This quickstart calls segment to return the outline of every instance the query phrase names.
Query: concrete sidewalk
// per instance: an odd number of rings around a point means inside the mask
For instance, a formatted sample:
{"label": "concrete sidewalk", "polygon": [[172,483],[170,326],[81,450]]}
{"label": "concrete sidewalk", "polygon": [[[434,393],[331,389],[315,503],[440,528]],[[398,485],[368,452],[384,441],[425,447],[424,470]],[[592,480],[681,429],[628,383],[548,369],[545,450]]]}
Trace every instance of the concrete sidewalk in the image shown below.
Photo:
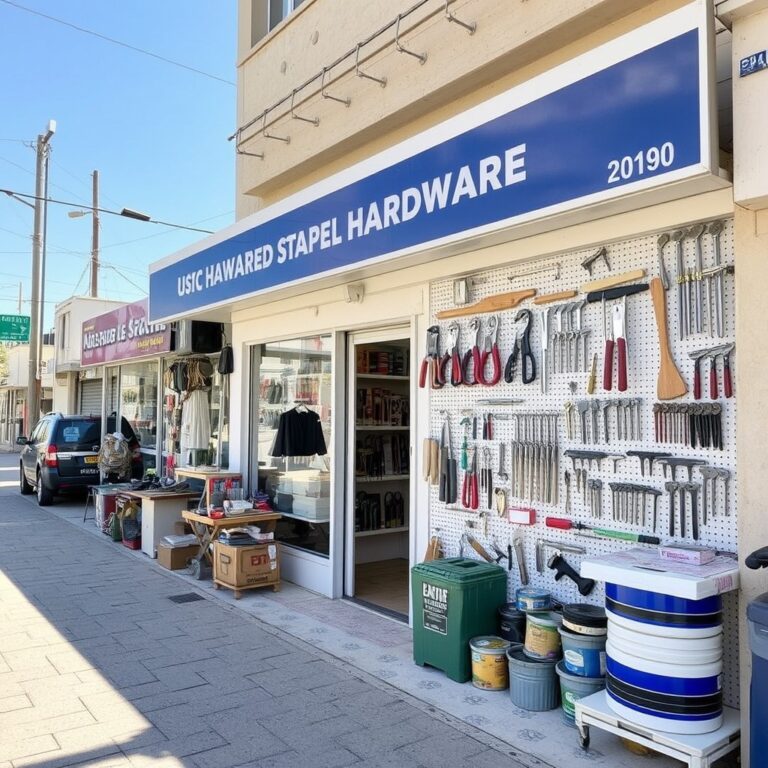
{"label": "concrete sidewalk", "polygon": [[[83,502],[61,500],[45,510],[18,494],[13,457],[0,457],[0,615],[6,610],[2,572],[23,588],[17,600],[32,599],[58,643],[72,639],[70,650],[91,666],[76,673],[80,683],[94,683],[94,675],[123,712],[141,718],[130,728],[105,730],[104,742],[90,749],[111,749],[103,753],[115,762],[88,762],[93,759],[76,752],[58,763],[58,749],[12,765],[124,765],[168,755],[166,765],[296,765],[300,759],[317,765],[463,766],[605,766],[610,768],[642,768],[648,759],[630,753],[616,737],[592,728],[592,745],[588,753],[579,748],[576,730],[564,724],[559,710],[534,714],[514,706],[507,692],[479,691],[470,684],[457,684],[437,670],[412,664],[411,633],[407,626],[338,599],[335,602],[286,582],[281,591],[253,590],[235,602],[230,590],[215,591],[210,581],[193,581],[183,570],[169,573],[140,552],[127,551],[97,530],[92,519],[83,524]],[[70,594],[74,613],[71,623],[48,612],[61,606],[60,594]],[[45,550],[51,569],[46,577],[23,563]],[[283,750],[242,754],[254,740]],[[652,768],[671,768],[682,764],[657,754]],[[168,600],[178,594],[208,598],[180,605]],[[7,676],[0,671],[0,734],[4,729],[2,683]],[[0,624],[0,670],[6,641]],[[0,735],[0,768],[5,764],[4,736]]]}
{"label": "concrete sidewalk", "polygon": [[417,766],[518,768],[544,764],[525,758],[481,731],[441,713],[337,659],[218,600],[209,599],[174,576],[140,560],[103,537],[92,536],[18,494],[14,464],[3,460],[0,470],[0,642],[0,768],[28,766],[198,766],[212,768],[233,766]]}

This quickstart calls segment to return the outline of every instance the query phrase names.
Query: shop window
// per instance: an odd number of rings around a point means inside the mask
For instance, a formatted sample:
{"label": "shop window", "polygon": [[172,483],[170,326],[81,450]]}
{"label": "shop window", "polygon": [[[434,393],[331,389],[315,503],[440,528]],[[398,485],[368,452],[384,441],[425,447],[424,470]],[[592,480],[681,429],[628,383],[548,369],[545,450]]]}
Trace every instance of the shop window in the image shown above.
{"label": "shop window", "polygon": [[153,361],[123,365],[120,372],[120,413],[129,423],[138,439],[144,462],[144,470],[154,468],[156,463],[157,415],[157,389],[158,363]]}
{"label": "shop window", "polygon": [[166,360],[163,375],[162,449],[164,473],[171,474],[176,467],[206,466],[227,469],[229,465],[229,406],[226,376],[219,374],[217,369],[219,354],[208,356],[198,356]]}
{"label": "shop window", "polygon": [[253,447],[257,466],[258,488],[269,496],[273,507],[284,515],[277,525],[276,537],[285,544],[326,557],[329,553],[331,502],[330,481],[332,434],[331,411],[332,385],[332,336],[324,335],[264,344],[253,350],[253,379],[259,386],[254,392]]}

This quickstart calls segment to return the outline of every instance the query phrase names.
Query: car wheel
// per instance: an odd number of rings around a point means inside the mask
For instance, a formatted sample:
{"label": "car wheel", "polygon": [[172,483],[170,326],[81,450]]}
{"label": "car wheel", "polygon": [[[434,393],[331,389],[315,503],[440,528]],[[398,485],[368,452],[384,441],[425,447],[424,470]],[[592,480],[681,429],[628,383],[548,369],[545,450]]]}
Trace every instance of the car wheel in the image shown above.
{"label": "car wheel", "polygon": [[40,472],[38,470],[37,477],[37,498],[39,506],[47,506],[53,504],[53,494],[51,490],[45,486]]}
{"label": "car wheel", "polygon": [[28,495],[32,493],[33,489],[27,480],[24,471],[23,466],[20,462],[20,474],[19,478],[20,492],[23,495]]}

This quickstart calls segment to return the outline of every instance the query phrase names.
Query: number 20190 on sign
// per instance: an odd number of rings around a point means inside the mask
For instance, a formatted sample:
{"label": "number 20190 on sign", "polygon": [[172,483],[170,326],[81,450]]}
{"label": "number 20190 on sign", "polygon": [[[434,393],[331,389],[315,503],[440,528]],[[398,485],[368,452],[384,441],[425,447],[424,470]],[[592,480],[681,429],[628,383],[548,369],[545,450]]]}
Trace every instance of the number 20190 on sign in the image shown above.
{"label": "number 20190 on sign", "polygon": [[624,181],[650,173],[654,173],[661,168],[668,168],[673,164],[675,152],[672,142],[666,142],[659,147],[654,146],[638,152],[634,155],[627,155],[619,159],[613,159],[609,161],[608,166],[609,173],[608,178],[608,183],[613,183]]}

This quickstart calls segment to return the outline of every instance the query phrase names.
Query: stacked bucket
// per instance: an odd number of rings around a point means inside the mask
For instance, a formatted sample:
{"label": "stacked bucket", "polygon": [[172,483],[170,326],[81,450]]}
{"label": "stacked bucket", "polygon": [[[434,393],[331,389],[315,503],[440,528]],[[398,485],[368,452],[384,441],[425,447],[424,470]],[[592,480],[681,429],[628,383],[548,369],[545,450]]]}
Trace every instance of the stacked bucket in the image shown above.
{"label": "stacked bucket", "polygon": [[562,707],[565,719],[572,724],[575,719],[575,701],[605,688],[607,616],[601,607],[584,604],[564,605],[562,625],[559,629],[563,651],[563,659],[557,664],[556,671],[560,680]]}
{"label": "stacked bucket", "polygon": [[703,734],[716,730],[722,723],[722,604],[720,596],[693,600],[607,583],[606,588],[606,611],[608,619],[608,636],[606,648],[606,683],[608,704],[615,713],[631,722],[663,732],[682,734]]}
{"label": "stacked bucket", "polygon": [[566,722],[573,723],[575,700],[604,688],[606,615],[602,608],[580,604],[563,606],[561,610],[552,610],[551,595],[543,590],[520,589],[518,593],[516,605],[503,606],[500,611],[502,634],[514,643],[507,651],[510,683],[510,696],[513,704],[529,711],[541,711],[555,709],[560,701]]}

